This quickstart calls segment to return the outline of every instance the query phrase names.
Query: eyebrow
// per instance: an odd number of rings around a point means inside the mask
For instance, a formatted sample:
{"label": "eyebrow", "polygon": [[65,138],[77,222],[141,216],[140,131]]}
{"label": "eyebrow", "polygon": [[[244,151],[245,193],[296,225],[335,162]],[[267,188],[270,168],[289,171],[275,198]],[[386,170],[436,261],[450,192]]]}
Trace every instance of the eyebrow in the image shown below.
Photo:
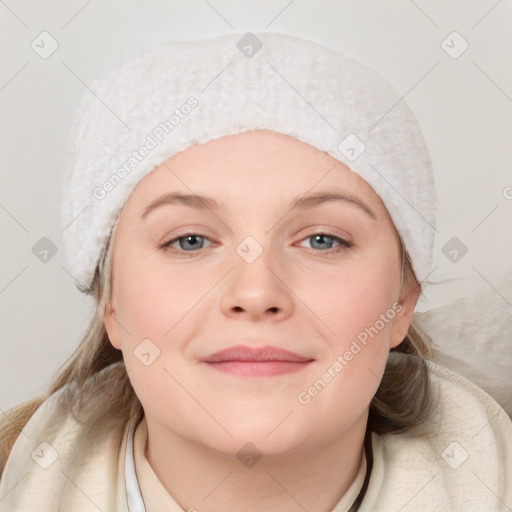
{"label": "eyebrow", "polygon": [[[290,206],[290,210],[309,209],[328,202],[337,201],[343,201],[358,207],[374,220],[378,220],[376,214],[363,202],[350,194],[338,192],[327,191],[325,192],[318,192],[304,196],[294,196],[291,201]],[[177,204],[200,210],[210,210],[217,211],[222,208],[216,200],[208,196],[192,194],[185,194],[178,192],[173,192],[163,195],[152,202],[145,208],[141,217],[143,219],[152,211],[164,205],[170,205]]]}

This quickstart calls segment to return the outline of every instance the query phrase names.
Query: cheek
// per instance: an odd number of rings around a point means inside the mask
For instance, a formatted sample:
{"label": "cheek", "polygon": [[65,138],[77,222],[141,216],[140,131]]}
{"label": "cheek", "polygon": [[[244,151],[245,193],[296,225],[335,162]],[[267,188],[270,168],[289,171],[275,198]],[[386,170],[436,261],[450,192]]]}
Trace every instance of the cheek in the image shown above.
{"label": "cheek", "polygon": [[126,324],[128,333],[124,332],[126,340],[132,345],[139,343],[142,339],[147,338],[158,340],[166,330],[170,329],[172,318],[172,306],[169,293],[163,294],[159,288],[155,288],[150,274],[140,271],[135,279],[125,279],[119,289],[119,297],[123,297],[117,301],[118,319]]}
{"label": "cheek", "polygon": [[[385,267],[382,263],[370,264],[361,261],[347,266],[334,269],[328,273],[315,275],[315,279],[305,278],[301,289],[304,297],[308,297],[307,304],[322,322],[331,336],[340,346],[344,344],[348,338],[354,337],[366,328],[374,324],[384,314],[392,310],[399,293],[399,276],[393,269]],[[380,330],[389,331],[390,322],[385,323],[384,328],[379,321]]]}
{"label": "cheek", "polygon": [[395,286],[389,278],[385,278],[378,273],[369,275],[368,269],[358,270],[354,267],[349,273],[326,280],[321,294],[316,287],[311,289],[308,296],[313,298],[315,304],[312,308],[325,326],[325,335],[326,345],[316,373],[303,389],[300,404],[308,403],[307,407],[312,417],[318,419],[318,428],[321,432],[321,419],[328,415],[331,423],[331,428],[335,431],[347,422],[351,422],[365,410],[376,392],[383,375],[389,351],[389,340],[392,322],[396,312],[393,307]]}
{"label": "cheek", "polygon": [[192,283],[183,282],[182,273],[164,265],[151,264],[151,259],[146,255],[134,252],[126,256],[119,266],[119,273],[116,277],[119,287],[117,291],[117,308],[120,321],[124,320],[130,335],[125,334],[126,341],[131,345],[135,345],[146,338],[154,339],[157,344],[193,304],[197,299],[197,291]]}
{"label": "cheek", "polygon": [[[329,275],[324,275],[314,283],[307,284],[305,295],[312,299],[308,304],[321,320],[322,329],[329,343],[318,371],[329,372],[335,376],[321,399],[317,401],[317,407],[335,402],[343,406],[343,410],[359,411],[368,404],[377,389],[383,374],[388,355],[392,321],[396,314],[395,302],[398,296],[399,286],[399,276],[393,268],[377,258],[370,265],[367,261],[353,264],[342,269],[337,269]],[[321,380],[329,380],[329,376],[324,373],[325,379],[318,375]]]}
{"label": "cheek", "polygon": [[[124,279],[120,289],[121,300],[118,305],[118,318],[127,329],[121,331],[123,343],[122,351],[129,378],[137,396],[143,405],[151,410],[169,402],[169,391],[175,384],[168,370],[174,372],[169,363],[169,351],[176,353],[180,351],[177,335],[183,322],[179,322],[185,314],[184,305],[189,302],[184,300],[174,283],[170,285],[154,267],[140,265],[130,279]],[[175,342],[170,347],[167,341],[171,336]]]}

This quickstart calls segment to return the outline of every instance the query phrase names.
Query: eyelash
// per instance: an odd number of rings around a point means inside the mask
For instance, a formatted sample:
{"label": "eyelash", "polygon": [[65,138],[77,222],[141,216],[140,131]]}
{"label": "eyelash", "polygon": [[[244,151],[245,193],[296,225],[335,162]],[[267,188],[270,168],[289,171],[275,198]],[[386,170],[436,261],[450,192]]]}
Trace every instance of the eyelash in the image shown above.
{"label": "eyelash", "polygon": [[[316,252],[324,253],[329,254],[337,253],[345,249],[350,249],[354,244],[336,235],[326,232],[317,232],[319,233],[314,233],[303,238],[301,241],[311,238],[315,236],[326,236],[333,239],[339,243],[340,245],[337,247],[326,250],[322,250],[310,249]],[[159,245],[159,248],[163,250],[168,250],[172,244],[190,236],[195,236],[203,238],[209,241],[209,238],[205,236],[198,233],[190,232],[191,233],[186,233],[163,243]],[[177,248],[178,252],[187,253],[187,252],[192,254],[199,251],[184,251]]]}

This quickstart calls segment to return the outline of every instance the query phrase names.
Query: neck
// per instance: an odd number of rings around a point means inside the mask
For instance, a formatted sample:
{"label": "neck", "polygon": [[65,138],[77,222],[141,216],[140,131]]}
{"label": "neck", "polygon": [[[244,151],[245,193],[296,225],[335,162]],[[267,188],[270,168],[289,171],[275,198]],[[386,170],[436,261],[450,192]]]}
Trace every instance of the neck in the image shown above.
{"label": "neck", "polygon": [[324,512],[335,507],[353,482],[360,468],[367,417],[367,412],[340,435],[320,444],[311,445],[306,449],[280,454],[265,454],[260,458],[246,459],[243,464],[235,453],[222,452],[178,435],[157,422],[148,419],[148,442],[145,455],[157,476],[170,495],[185,510],[199,510],[203,512],[248,512],[266,510],[275,510],[295,512],[301,508],[310,512]]}

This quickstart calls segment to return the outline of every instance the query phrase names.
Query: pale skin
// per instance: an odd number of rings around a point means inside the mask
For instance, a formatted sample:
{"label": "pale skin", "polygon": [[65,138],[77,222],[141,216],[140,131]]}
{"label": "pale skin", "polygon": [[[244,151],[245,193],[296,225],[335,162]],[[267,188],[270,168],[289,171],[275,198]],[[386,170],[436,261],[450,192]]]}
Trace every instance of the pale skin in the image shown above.
{"label": "pale skin", "polygon": [[[103,319],[112,345],[123,353],[130,380],[144,408],[148,429],[147,460],[166,489],[184,510],[194,506],[202,512],[278,510],[284,512],[306,509],[311,512],[329,512],[340,500],[358,473],[369,405],[380,383],[389,350],[401,343],[408,331],[420,287],[402,284],[399,238],[383,202],[368,184],[332,156],[294,138],[266,130],[253,130],[188,147],[153,170],[139,182],[124,205],[114,237],[112,300]],[[197,359],[236,344],[278,346],[315,360],[300,372],[268,377],[243,377],[224,374],[202,364]],[[372,325],[398,301],[402,308],[349,364],[306,406],[298,402],[297,395],[310,387],[365,328]],[[166,204],[141,217],[146,207],[168,191],[211,196],[222,206],[218,211],[196,209],[180,204]],[[351,200],[329,201],[305,210],[290,210],[291,198],[334,189],[358,200],[374,213],[375,218]],[[146,367],[133,352],[147,337],[161,350],[160,356]],[[242,464],[235,454],[249,441],[264,455],[252,468]],[[250,236],[264,251],[249,265],[235,249]],[[327,232],[353,243],[349,248],[332,239],[312,236]],[[165,250],[160,244],[184,236]]]}

